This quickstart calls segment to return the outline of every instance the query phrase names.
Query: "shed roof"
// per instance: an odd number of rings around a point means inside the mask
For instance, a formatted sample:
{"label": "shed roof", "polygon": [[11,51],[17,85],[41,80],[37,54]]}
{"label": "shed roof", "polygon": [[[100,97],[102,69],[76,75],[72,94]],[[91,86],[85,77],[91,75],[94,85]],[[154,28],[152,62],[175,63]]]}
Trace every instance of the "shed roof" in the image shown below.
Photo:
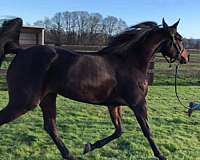
{"label": "shed roof", "polygon": [[32,26],[23,26],[21,30],[21,32],[33,32],[31,33],[35,32],[33,33],[38,33],[42,31],[43,29],[44,31],[44,27]]}

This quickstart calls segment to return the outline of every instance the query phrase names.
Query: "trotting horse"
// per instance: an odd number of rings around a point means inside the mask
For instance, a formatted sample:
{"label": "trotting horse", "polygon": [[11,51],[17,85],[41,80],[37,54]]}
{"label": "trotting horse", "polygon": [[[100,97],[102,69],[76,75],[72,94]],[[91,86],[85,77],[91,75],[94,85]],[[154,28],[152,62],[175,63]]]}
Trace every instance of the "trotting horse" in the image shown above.
{"label": "trotting horse", "polygon": [[[166,159],[162,154],[153,140],[150,128],[147,122],[147,104],[145,98],[147,94],[148,83],[147,80],[147,72],[150,61],[155,52],[160,52],[169,59],[170,62],[177,60],[181,63],[186,63],[188,59],[188,54],[183,45],[182,36],[177,32],[177,28],[179,21],[169,27],[163,18],[162,27],[154,22],[144,22],[131,27],[122,33],[114,37],[107,47],[93,54],[81,54],[60,48],[45,46],[36,46],[26,49],[12,48],[15,43],[5,39],[10,36],[8,32],[4,37],[4,41],[0,41],[4,48],[1,51],[1,57],[10,52],[17,54],[8,69],[7,76],[9,99],[8,105],[0,111],[0,125],[10,122],[39,105],[42,109],[44,121],[44,128],[53,140],[57,147],[60,151],[63,158],[69,160],[75,160],[66,147],[59,136],[56,126],[56,96],[60,95],[77,101],[107,106],[112,121],[116,129],[113,134],[103,139],[97,141],[93,144],[89,143],[85,145],[84,153],[100,148],[116,138],[120,137],[122,133],[121,118],[121,106],[125,105],[129,107],[134,113],[144,135],[147,139],[156,157],[160,160]],[[6,30],[12,29],[18,31],[16,26],[8,28],[14,20],[4,25],[5,29],[0,32],[2,36]],[[18,21],[18,26],[21,25],[19,18]]]}

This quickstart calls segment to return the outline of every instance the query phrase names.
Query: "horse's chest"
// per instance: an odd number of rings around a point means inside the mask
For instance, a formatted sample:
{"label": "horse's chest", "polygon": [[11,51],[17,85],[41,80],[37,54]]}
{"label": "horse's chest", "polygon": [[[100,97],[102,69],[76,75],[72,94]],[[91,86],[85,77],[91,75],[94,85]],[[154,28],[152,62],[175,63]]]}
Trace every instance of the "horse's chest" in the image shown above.
{"label": "horse's chest", "polygon": [[143,81],[138,81],[138,85],[139,89],[145,94],[145,97],[148,91],[148,80],[146,79]]}

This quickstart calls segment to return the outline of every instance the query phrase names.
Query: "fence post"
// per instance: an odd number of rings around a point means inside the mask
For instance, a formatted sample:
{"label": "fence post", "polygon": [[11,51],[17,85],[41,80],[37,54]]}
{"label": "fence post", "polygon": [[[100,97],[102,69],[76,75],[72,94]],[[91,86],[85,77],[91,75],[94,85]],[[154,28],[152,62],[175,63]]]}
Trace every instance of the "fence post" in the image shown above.
{"label": "fence post", "polygon": [[151,85],[153,84],[154,76],[154,62],[155,56],[153,57],[152,58],[149,65],[148,74],[148,84]]}

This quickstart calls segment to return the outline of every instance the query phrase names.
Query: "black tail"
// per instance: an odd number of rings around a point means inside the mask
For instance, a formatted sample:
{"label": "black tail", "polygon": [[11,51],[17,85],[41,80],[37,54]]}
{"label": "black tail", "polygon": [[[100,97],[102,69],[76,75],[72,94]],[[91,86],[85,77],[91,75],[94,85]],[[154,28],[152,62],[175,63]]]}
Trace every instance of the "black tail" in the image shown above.
{"label": "black tail", "polygon": [[22,48],[14,47],[5,47],[3,53],[0,57],[0,68],[7,54],[17,54],[23,50]]}
{"label": "black tail", "polygon": [[2,64],[2,63],[5,58],[5,55],[2,55],[0,58],[0,68]]}
{"label": "black tail", "polygon": [[22,49],[19,49],[19,43],[20,31],[22,27],[22,24],[23,22],[21,18],[14,18],[16,19],[8,20],[4,21],[1,28],[0,29],[0,67],[5,57],[5,55],[10,53],[15,54],[16,54]]}
{"label": "black tail", "polygon": [[7,42],[2,49],[3,50],[1,55],[0,58],[0,68],[5,58],[5,55],[10,54],[18,54],[21,50],[22,52],[22,48],[20,48],[20,47],[17,43],[13,42]]}
{"label": "black tail", "polygon": [[5,55],[10,54],[17,54],[23,50],[22,48],[9,48],[5,50],[4,49],[4,53],[1,57],[0,55],[0,68],[5,58]]}

